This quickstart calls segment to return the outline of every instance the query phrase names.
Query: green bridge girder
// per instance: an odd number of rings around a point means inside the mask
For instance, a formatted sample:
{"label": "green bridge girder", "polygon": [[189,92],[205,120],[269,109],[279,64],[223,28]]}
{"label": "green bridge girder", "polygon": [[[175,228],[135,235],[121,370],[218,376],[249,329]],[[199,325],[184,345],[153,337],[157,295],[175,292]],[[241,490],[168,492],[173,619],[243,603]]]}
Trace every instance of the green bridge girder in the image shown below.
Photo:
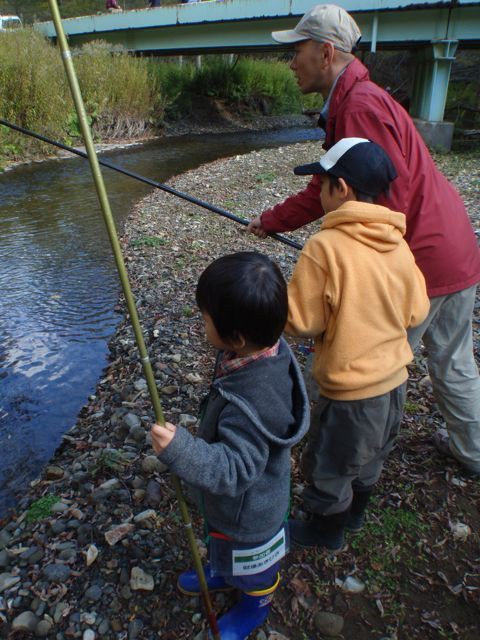
{"label": "green bridge girder", "polygon": [[[292,28],[306,11],[318,2],[310,0],[227,0],[223,2],[211,1],[113,13],[105,13],[64,20],[64,27],[72,47],[96,39],[101,39],[113,44],[121,44],[131,51],[144,54],[167,55],[261,51],[272,47],[281,48],[270,38],[271,31]],[[480,48],[480,0],[455,0],[451,2],[432,0],[413,2],[406,0],[345,0],[337,2],[354,16],[362,32],[362,48],[375,52],[377,49],[414,48],[418,53],[414,94],[411,109],[412,116],[432,122],[442,121],[451,67],[457,46]],[[49,38],[55,38],[53,23],[37,23],[37,28]]]}

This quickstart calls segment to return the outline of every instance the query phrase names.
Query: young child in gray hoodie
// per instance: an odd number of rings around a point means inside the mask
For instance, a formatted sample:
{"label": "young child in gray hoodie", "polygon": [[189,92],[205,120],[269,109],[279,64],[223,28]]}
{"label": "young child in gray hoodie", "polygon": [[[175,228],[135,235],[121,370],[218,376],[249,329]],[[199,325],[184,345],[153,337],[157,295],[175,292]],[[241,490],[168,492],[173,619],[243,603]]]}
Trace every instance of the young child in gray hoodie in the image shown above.
{"label": "young child in gray hoodie", "polygon": [[[204,404],[197,438],[184,428],[169,424],[152,426],[153,448],[174,473],[198,490],[209,536],[209,562],[204,570],[210,591],[237,588],[242,592],[240,601],[218,621],[222,640],[242,640],[267,618],[273,594],[279,582],[279,565],[288,548],[285,524],[288,515],[290,495],[290,452],[307,431],[309,422],[309,405],[299,366],[281,334],[287,320],[288,304],[286,283],[277,265],[264,255],[253,252],[242,252],[222,257],[208,266],[199,279],[195,297],[203,318],[207,340],[219,350],[210,392]],[[187,571],[178,578],[179,589],[186,594],[200,594],[200,587],[195,571]]]}

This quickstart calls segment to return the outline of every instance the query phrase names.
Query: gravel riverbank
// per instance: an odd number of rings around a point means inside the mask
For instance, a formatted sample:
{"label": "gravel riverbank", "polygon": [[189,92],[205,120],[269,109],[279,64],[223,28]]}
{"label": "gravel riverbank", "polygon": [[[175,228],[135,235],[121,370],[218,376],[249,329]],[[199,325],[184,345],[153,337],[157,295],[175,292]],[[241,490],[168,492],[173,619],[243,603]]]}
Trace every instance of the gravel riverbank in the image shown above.
{"label": "gravel riverbank", "polygon": [[[176,574],[191,565],[169,476],[152,452],[149,430],[153,415],[131,328],[124,321],[111,342],[111,364],[48,467],[19,503],[17,512],[0,525],[0,638],[96,639],[187,639],[200,637],[205,624],[198,599],[182,597],[175,589]],[[410,370],[410,388],[402,435],[387,466],[366,526],[360,534],[348,536],[346,549],[335,557],[309,551],[293,551],[286,560],[282,583],[269,621],[253,636],[260,640],[301,640],[337,636],[351,640],[437,638],[477,639],[480,614],[480,568],[479,537],[480,481],[464,477],[457,466],[434,452],[430,437],[440,418],[430,388],[422,353]],[[137,204],[125,226],[122,246],[167,420],[195,428],[199,402],[209,387],[214,352],[204,342],[201,323],[195,307],[194,290],[199,274],[211,260],[227,252],[256,248],[276,259],[287,277],[291,272],[298,252],[273,240],[261,241],[245,234],[242,227],[167,194],[155,191]],[[320,150],[318,143],[303,143],[213,162],[171,180],[172,187],[247,218],[300,189],[306,180],[293,176],[292,167],[316,157]],[[454,181],[467,202],[475,228],[480,234],[480,176],[477,156],[438,156],[440,168]],[[477,300],[475,331],[477,354],[480,350],[480,304]],[[213,598],[218,613],[231,604],[230,595]],[[316,229],[314,225],[291,235],[301,242]],[[294,504],[302,484],[295,465]],[[204,551],[200,521],[193,511],[197,535]]]}

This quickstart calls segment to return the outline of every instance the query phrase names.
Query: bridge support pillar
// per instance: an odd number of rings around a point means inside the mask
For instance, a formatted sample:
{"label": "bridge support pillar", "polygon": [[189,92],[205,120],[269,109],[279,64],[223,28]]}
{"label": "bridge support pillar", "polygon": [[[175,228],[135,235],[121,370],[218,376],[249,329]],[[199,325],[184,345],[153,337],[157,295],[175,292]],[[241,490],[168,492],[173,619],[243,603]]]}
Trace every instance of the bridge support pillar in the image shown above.
{"label": "bridge support pillar", "polygon": [[458,44],[458,40],[435,40],[417,56],[417,66],[410,112],[416,123],[417,127],[427,143],[433,146],[449,149],[451,145],[454,125],[443,120],[452,63],[455,59],[455,55]]}

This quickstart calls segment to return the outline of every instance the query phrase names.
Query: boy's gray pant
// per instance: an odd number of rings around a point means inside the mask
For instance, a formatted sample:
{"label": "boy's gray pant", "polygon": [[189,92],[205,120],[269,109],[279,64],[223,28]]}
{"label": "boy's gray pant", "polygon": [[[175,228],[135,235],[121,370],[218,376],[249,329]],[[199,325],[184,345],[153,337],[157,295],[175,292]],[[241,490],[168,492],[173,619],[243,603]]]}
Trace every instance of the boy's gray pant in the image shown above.
{"label": "boy's gray pant", "polygon": [[431,307],[427,318],[422,325],[409,330],[409,341],[413,351],[422,339],[428,353],[428,368],[435,397],[446,424],[450,437],[450,447],[453,455],[469,470],[480,473],[480,378],[473,351],[472,332],[472,316],[475,300],[476,286],[458,292],[430,299]]}
{"label": "boy's gray pant", "polygon": [[387,393],[373,398],[350,401],[331,400],[321,396],[312,414],[309,434],[306,448],[302,458],[302,469],[308,485],[302,494],[307,511],[321,515],[330,515],[345,511],[350,505],[353,494],[353,488],[362,490],[375,484],[380,476],[384,462],[392,448],[401,423],[406,393],[406,383]]}

